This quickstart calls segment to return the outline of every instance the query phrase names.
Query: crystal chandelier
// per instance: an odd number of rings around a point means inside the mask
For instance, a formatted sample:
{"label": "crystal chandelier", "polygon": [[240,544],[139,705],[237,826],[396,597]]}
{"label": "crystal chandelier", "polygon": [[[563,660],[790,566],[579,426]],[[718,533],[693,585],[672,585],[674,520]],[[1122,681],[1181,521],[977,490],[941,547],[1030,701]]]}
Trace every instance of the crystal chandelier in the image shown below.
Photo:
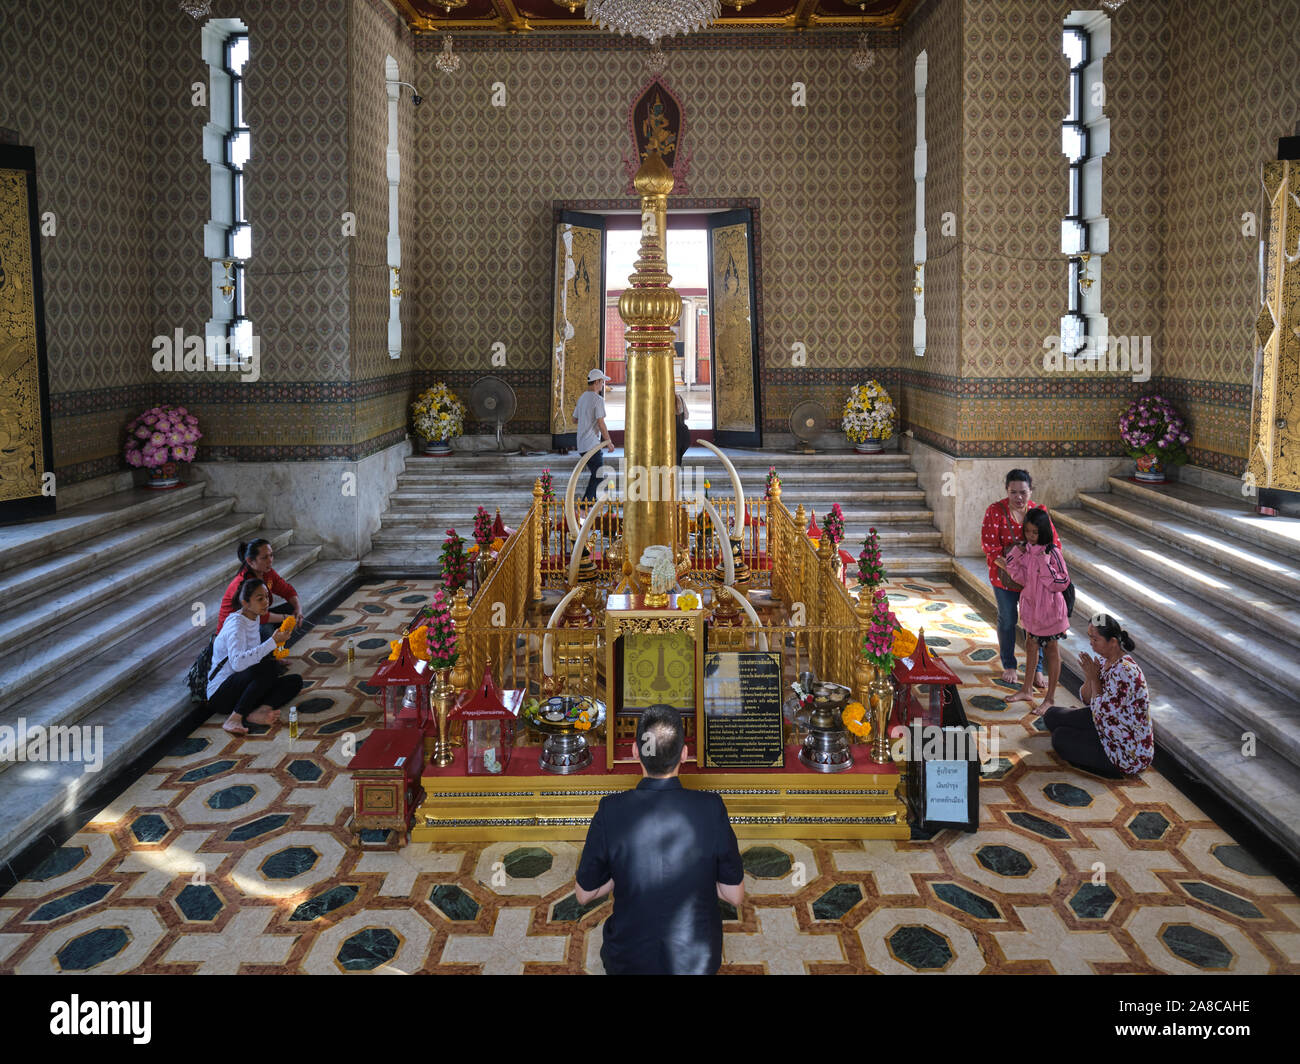
{"label": "crystal chandelier", "polygon": [[1126,0],[1100,0],[1101,5],[1107,12],[1112,14],[1118,11],[1124,4]]}
{"label": "crystal chandelier", "polygon": [[589,20],[608,30],[643,38],[655,47],[661,38],[707,28],[721,15],[721,0],[587,0],[585,14]]}
{"label": "crystal chandelier", "polygon": [[211,13],[211,0],[181,0],[179,7],[187,14],[196,20],[205,17]]}
{"label": "crystal chandelier", "polygon": [[863,33],[858,38],[857,47],[850,57],[850,62],[854,69],[863,73],[874,65],[876,58],[876,53],[869,47],[869,34]]}
{"label": "crystal chandelier", "polygon": [[656,48],[647,55],[647,68],[652,75],[657,76],[663,73],[666,68],[667,62],[667,57],[664,51],[660,48]]}
{"label": "crystal chandelier", "polygon": [[443,48],[435,59],[435,64],[438,70],[445,74],[454,74],[459,68],[461,64],[460,57],[452,52],[452,39],[449,35],[444,37]]}

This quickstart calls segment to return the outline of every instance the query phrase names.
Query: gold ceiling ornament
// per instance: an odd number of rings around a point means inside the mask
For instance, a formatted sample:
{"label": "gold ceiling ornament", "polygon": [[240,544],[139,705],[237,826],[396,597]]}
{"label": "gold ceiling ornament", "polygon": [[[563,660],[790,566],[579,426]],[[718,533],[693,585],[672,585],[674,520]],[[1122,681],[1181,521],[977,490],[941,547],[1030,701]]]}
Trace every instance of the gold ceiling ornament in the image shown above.
{"label": "gold ceiling ornament", "polygon": [[663,38],[706,28],[718,19],[721,13],[721,0],[586,0],[585,17],[603,28],[622,35],[629,34],[646,39],[654,46]]}
{"label": "gold ceiling ornament", "polygon": [[552,0],[556,5],[567,9],[570,15],[574,15],[580,7],[582,7],[585,0]]}
{"label": "gold ceiling ornament", "polygon": [[870,46],[870,38],[868,33],[859,34],[856,48],[849,59],[853,68],[860,72],[864,72],[872,67],[876,60],[876,53]]}
{"label": "gold ceiling ornament", "polygon": [[179,6],[181,10],[196,20],[208,16],[211,12],[211,0],[181,0]]}
{"label": "gold ceiling ornament", "polygon": [[741,12],[743,8],[752,5],[757,0],[722,0],[726,5],[733,8],[737,13]]}
{"label": "gold ceiling ornament", "polygon": [[435,65],[440,72],[450,75],[455,73],[459,70],[461,63],[460,56],[453,54],[452,36],[448,35],[444,37],[442,50],[435,59]]}
{"label": "gold ceiling ornament", "polygon": [[660,48],[656,48],[647,55],[647,68],[652,75],[657,77],[663,73],[666,68],[667,62],[667,57],[665,52]]}
{"label": "gold ceiling ornament", "polygon": [[445,13],[449,16],[453,9],[459,10],[467,5],[468,0],[434,0],[435,5],[443,8]]}

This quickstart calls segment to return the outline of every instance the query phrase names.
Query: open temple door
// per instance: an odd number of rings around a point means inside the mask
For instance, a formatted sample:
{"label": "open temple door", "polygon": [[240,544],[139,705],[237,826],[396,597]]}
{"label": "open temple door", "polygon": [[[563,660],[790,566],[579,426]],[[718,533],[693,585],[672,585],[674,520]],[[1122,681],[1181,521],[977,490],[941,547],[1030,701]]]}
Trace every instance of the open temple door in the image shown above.
{"label": "open temple door", "polygon": [[601,216],[562,211],[556,224],[554,267],[553,365],[551,386],[550,425],[553,450],[576,447],[576,427],[571,417],[579,397],[587,385],[587,376],[592,368],[603,369],[604,357],[605,280],[605,219]]}
{"label": "open temple door", "polygon": [[16,521],[54,512],[50,418],[34,150],[29,146],[0,145],[0,522]]}
{"label": "open temple door", "polygon": [[709,216],[709,277],[711,346],[713,365],[714,441],[721,447],[760,447],[762,429],[759,381],[759,345],[756,315],[756,285],[753,248],[753,222],[751,209],[745,208]]}

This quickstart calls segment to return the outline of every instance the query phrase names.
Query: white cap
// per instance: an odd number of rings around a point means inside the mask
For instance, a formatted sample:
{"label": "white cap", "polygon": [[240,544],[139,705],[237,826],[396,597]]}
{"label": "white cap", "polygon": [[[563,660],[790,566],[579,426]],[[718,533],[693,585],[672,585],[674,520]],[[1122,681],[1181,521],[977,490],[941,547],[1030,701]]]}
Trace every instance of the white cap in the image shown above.
{"label": "white cap", "polygon": [[588,384],[593,383],[599,380],[603,380],[607,381],[612,379],[601,371],[600,369],[594,368],[589,371],[587,379]]}

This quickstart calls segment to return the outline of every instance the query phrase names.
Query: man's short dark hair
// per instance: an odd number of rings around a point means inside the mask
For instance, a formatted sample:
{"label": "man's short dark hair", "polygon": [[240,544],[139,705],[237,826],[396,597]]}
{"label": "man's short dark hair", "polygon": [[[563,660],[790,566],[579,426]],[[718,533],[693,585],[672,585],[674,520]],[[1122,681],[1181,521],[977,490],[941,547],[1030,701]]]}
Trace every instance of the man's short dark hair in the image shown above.
{"label": "man's short dark hair", "polygon": [[637,729],[637,753],[645,770],[651,777],[667,777],[679,762],[685,738],[680,712],[670,706],[656,705],[648,708],[640,717]]}

